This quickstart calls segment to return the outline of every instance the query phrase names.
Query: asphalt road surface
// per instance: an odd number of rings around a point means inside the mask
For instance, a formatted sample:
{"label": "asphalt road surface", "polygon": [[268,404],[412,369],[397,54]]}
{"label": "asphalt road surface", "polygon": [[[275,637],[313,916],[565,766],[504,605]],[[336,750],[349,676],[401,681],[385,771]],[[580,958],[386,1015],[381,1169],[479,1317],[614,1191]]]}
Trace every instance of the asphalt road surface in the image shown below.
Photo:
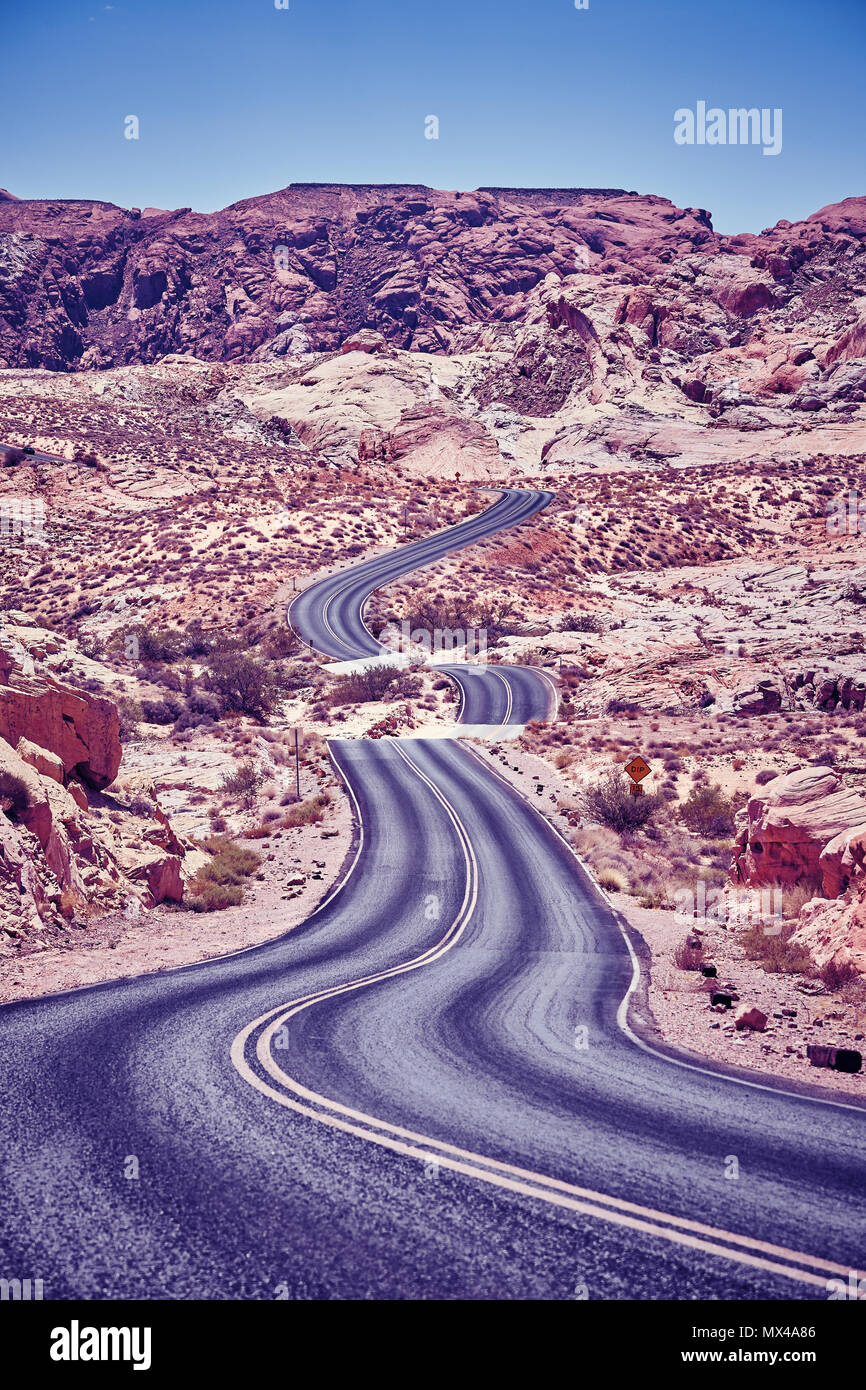
{"label": "asphalt road surface", "polygon": [[308,645],[324,655],[340,660],[350,660],[383,653],[384,648],[364,624],[363,607],[373,591],[416,569],[432,564],[453,552],[506,528],[513,528],[530,519],[551,500],[553,493],[530,490],[504,490],[493,505],[462,523],[424,539],[401,546],[398,550],[334,574],[305,590],[294,599],[289,609],[289,623]]}
{"label": "asphalt road surface", "polygon": [[[356,806],[357,841],[340,883],[305,925],[266,945],[206,964],[0,1009],[2,1068],[0,1123],[0,1277],[43,1278],[46,1298],[458,1298],[825,1299],[828,1281],[863,1267],[866,1111],[689,1062],[644,1040],[634,942],[555,831],[472,750],[452,740],[335,741],[331,752]],[[519,674],[511,694],[491,694],[487,713],[517,720],[544,689]]]}

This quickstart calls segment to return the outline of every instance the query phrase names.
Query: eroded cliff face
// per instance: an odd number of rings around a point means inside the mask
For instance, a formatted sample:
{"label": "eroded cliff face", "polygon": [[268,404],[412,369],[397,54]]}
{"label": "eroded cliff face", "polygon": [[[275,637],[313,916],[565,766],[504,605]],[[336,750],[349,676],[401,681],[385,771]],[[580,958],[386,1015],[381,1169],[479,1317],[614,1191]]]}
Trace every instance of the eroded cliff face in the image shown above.
{"label": "eroded cliff face", "polygon": [[[567,325],[591,350],[635,338],[646,353],[668,349],[690,361],[754,338],[756,316],[793,324],[817,302],[839,332],[834,361],[862,354],[861,329],[843,320],[853,295],[866,292],[862,247],[866,226],[866,199],[849,199],[794,225],[784,221],[759,235],[719,236],[703,209],[678,209],[665,199],[617,190],[484,190],[446,193],[424,187],[297,185],[211,213],[132,209],[86,201],[21,201],[0,194],[0,362],[62,370],[152,362],[170,352],[187,352],[215,362],[333,350],[359,329],[376,329],[396,347],[439,354],[474,345],[486,325],[521,325],[535,316],[538,288],[548,279],[585,295],[583,304],[566,299],[549,307],[550,325]],[[776,392],[809,377],[796,352],[769,367]],[[684,386],[694,400],[701,394],[702,377]],[[598,326],[594,307],[605,308]]]}

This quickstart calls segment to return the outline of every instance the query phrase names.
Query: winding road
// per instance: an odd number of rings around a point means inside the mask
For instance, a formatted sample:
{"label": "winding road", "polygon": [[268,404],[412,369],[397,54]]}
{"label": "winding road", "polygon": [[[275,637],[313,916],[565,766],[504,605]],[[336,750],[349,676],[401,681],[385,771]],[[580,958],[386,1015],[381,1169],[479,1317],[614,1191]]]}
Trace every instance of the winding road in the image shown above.
{"label": "winding road", "polygon": [[[475,750],[455,740],[334,740],[330,751],[355,806],[356,842],[341,881],[303,926],[266,945],[184,969],[0,1009],[2,1066],[0,1276],[44,1279],[46,1298],[108,1298],[825,1299],[828,1280],[862,1268],[866,1209],[866,1110],[779,1088],[681,1056],[652,1041],[640,994],[641,949],[555,830]],[[363,605],[372,588],[494,530],[532,516],[547,495],[510,493],[469,523],[314,586],[292,604],[291,623],[312,647],[343,660],[379,650],[363,623]],[[492,724],[542,717],[552,706],[549,684],[527,668],[457,668],[465,721]]]}

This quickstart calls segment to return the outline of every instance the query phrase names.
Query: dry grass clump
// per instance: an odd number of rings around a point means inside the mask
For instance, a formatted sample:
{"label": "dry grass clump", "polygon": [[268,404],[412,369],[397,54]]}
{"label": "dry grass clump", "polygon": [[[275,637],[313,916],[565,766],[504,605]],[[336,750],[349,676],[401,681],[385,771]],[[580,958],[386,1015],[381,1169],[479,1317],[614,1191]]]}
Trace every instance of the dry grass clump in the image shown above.
{"label": "dry grass clump", "polygon": [[630,886],[628,876],[619,869],[611,865],[607,865],[597,870],[596,876],[600,886],[608,891],[617,892],[627,892]]}
{"label": "dry grass clump", "polygon": [[318,823],[323,819],[323,815],[331,800],[330,796],[327,792],[322,792],[307,800],[291,806],[283,817],[280,823],[284,828],[293,828]]}
{"label": "dry grass clump", "polygon": [[213,855],[212,860],[197,872],[190,885],[189,905],[194,912],[205,912],[238,905],[243,901],[245,880],[253,874],[262,862],[259,855],[241,846],[227,836],[212,836],[204,844]]}
{"label": "dry grass clump", "polygon": [[810,956],[802,947],[792,944],[791,938],[796,930],[796,921],[777,922],[769,929],[760,924],[753,925],[739,936],[739,941],[749,958],[757,961],[767,973],[780,974],[811,974],[813,968]]}

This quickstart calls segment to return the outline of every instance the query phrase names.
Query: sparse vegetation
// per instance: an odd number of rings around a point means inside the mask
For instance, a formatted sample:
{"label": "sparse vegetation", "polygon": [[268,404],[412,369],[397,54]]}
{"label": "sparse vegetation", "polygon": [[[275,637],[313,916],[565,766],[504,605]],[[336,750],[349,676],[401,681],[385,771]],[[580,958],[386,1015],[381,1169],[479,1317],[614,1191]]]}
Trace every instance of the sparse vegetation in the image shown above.
{"label": "sparse vegetation", "polygon": [[680,969],[686,971],[696,971],[700,969],[703,963],[703,951],[701,946],[690,945],[688,938],[677,946],[674,955],[675,964]]}
{"label": "sparse vegetation", "polygon": [[717,783],[712,786],[694,786],[689,796],[680,808],[681,818],[688,828],[702,835],[717,838],[732,835],[734,830],[733,806],[729,798],[723,794]]}
{"label": "sparse vegetation", "polygon": [[290,806],[280,822],[287,829],[320,822],[331,799],[327,793],[320,793],[307,800]]}
{"label": "sparse vegetation", "polygon": [[220,696],[226,709],[249,715],[263,722],[274,712],[286,690],[285,680],[277,669],[240,651],[216,651],[209,657],[207,673],[204,679],[206,687]]}
{"label": "sparse vegetation", "polygon": [[226,774],[219,784],[219,790],[223,795],[237,800],[240,805],[248,809],[255,804],[257,794],[266,779],[266,772],[251,760],[246,760],[233,772]]}
{"label": "sparse vegetation", "polygon": [[213,856],[212,860],[200,869],[191,882],[187,902],[193,911],[202,912],[217,910],[238,905],[244,900],[244,883],[258,868],[262,860],[258,854],[241,846],[227,836],[211,836],[204,845]]}
{"label": "sparse vegetation", "polygon": [[334,706],[367,702],[377,702],[387,698],[404,698],[421,693],[421,680],[406,670],[395,665],[375,665],[337,678],[329,696],[329,702]]}
{"label": "sparse vegetation", "polygon": [[643,827],[652,819],[659,806],[659,799],[652,794],[633,795],[624,778],[611,772],[583,794],[583,801],[587,814],[611,829],[621,833],[632,833]]}
{"label": "sparse vegetation", "polygon": [[2,771],[0,775],[0,810],[11,819],[19,819],[28,808],[30,804],[30,793],[25,780],[12,772]]}
{"label": "sparse vegetation", "polygon": [[746,929],[738,938],[749,958],[759,962],[767,973],[811,974],[813,967],[807,951],[791,942],[791,938],[796,930],[796,921],[776,923],[768,930],[765,924],[756,924]]}

